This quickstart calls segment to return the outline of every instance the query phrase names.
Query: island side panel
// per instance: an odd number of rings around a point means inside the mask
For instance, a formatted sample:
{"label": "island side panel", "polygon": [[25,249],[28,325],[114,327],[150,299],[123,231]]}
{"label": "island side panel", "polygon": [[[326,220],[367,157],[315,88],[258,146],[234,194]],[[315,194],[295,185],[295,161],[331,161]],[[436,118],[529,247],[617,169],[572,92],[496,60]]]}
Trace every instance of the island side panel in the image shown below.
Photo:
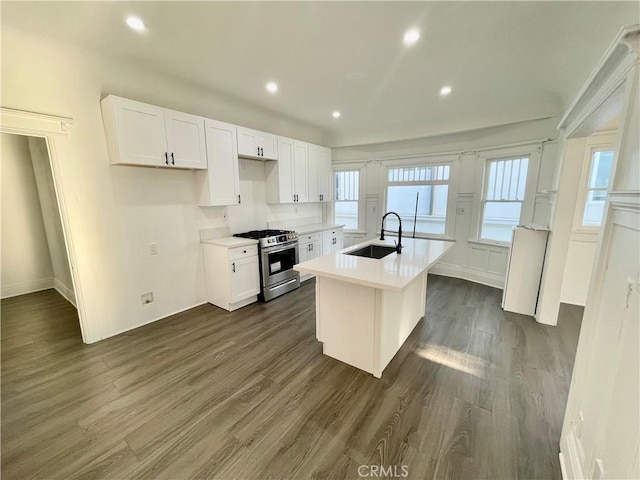
{"label": "island side panel", "polygon": [[380,377],[382,372],[405,342],[419,321],[424,315],[425,307],[427,274],[426,272],[413,282],[402,292],[398,292],[387,290],[378,290],[377,313],[379,328],[379,339],[376,343],[380,346],[374,361],[374,376]]}
{"label": "island side panel", "polygon": [[323,350],[324,354],[365,371],[373,374],[374,326],[376,289],[325,277],[316,276],[316,301],[320,306],[317,310],[317,325],[319,329],[317,335],[323,343]]}

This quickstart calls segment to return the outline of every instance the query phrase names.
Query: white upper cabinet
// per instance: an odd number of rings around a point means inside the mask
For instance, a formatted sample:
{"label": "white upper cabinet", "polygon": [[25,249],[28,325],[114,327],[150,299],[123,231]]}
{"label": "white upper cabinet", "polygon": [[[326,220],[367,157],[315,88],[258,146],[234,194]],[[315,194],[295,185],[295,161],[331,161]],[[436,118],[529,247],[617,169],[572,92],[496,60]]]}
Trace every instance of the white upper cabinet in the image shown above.
{"label": "white upper cabinet", "polygon": [[329,148],[310,144],[309,147],[309,169],[308,198],[310,202],[326,202],[330,201],[331,169],[331,152]]}
{"label": "white upper cabinet", "polygon": [[266,188],[267,203],[291,203],[295,202],[294,190],[294,172],[293,174],[295,152],[294,151],[294,140],[283,137],[278,137],[278,142],[277,146],[279,155],[278,162],[265,162]]}
{"label": "white upper cabinet", "polygon": [[238,156],[266,160],[278,160],[278,137],[275,135],[242,127],[238,127]]}
{"label": "white upper cabinet", "polygon": [[204,133],[204,119],[192,115],[176,112],[159,107],[114,96],[109,96],[101,101],[102,112],[111,164],[121,164],[156,167],[196,169],[207,169]]}
{"label": "white upper cabinet", "polygon": [[235,205],[240,203],[241,199],[240,195],[237,146],[237,126],[208,119],[205,121],[206,143],[206,155],[209,169],[205,172],[197,172],[197,183],[199,191],[199,206],[214,206]]}
{"label": "white upper cabinet", "polygon": [[305,202],[309,201],[308,189],[309,179],[308,157],[309,151],[309,145],[304,142],[294,141],[294,155],[293,178],[293,191],[295,199],[295,202]]}
{"label": "white upper cabinet", "polygon": [[194,115],[169,110],[165,110],[165,122],[167,134],[167,143],[171,164],[182,168],[197,169],[207,169],[207,164],[205,138],[205,119]]}
{"label": "white upper cabinet", "polygon": [[279,158],[277,162],[269,162],[265,164],[267,189],[267,203],[303,203],[330,201],[330,193],[329,195],[331,169],[330,164],[331,154],[329,149],[299,141],[278,136],[278,154]]}

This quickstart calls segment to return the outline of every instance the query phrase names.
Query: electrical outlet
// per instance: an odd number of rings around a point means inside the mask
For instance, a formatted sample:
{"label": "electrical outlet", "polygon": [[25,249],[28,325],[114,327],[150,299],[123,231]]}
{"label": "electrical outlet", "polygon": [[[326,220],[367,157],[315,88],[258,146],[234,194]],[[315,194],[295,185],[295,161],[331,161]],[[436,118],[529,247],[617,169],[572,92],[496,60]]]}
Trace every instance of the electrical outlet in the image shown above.
{"label": "electrical outlet", "polygon": [[466,207],[462,206],[458,206],[460,207],[457,207],[456,212],[457,215],[466,215]]}
{"label": "electrical outlet", "polygon": [[297,215],[298,213],[298,208],[296,207],[294,207],[294,214]]}
{"label": "electrical outlet", "polygon": [[141,302],[143,306],[151,304],[154,301],[153,292],[147,292],[149,293],[142,294],[141,297]]}
{"label": "electrical outlet", "polygon": [[149,246],[149,251],[150,255],[157,255],[158,253],[158,245],[155,243],[150,243]]}

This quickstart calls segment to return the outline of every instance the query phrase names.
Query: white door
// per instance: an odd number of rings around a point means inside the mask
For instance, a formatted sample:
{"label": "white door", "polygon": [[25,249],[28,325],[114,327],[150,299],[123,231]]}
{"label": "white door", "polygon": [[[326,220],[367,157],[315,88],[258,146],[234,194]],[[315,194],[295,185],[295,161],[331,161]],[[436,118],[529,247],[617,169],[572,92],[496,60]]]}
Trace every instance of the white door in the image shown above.
{"label": "white door", "polygon": [[294,158],[294,141],[288,138],[278,137],[278,144],[279,158],[277,162],[278,175],[279,199],[281,203],[290,203],[295,201],[294,196],[293,164]]}
{"label": "white door", "polygon": [[194,169],[207,169],[207,161],[206,154],[204,118],[180,112],[165,110],[165,120],[167,135],[167,140],[170,165],[176,167]]}
{"label": "white door", "polygon": [[239,181],[236,126],[225,123],[207,119],[205,123],[206,137],[206,150],[209,170],[208,175],[209,205],[234,205],[240,203],[240,194]]}
{"label": "white door", "polygon": [[294,193],[296,202],[308,202],[308,144],[302,142],[294,141],[294,166],[293,170],[294,174]]}
{"label": "white door", "polygon": [[258,256],[252,256],[233,261],[230,264],[231,288],[231,299],[230,303],[235,303],[258,294],[260,290],[259,275]]}
{"label": "white door", "polygon": [[302,263],[307,261],[311,259],[312,257],[310,256],[311,252],[311,247],[312,243],[306,243],[304,244],[299,244],[299,263]]}
{"label": "white door", "polygon": [[163,108],[150,105],[117,97],[107,97],[110,105],[104,108],[111,108],[113,116],[113,124],[118,150],[118,158],[112,158],[112,163],[120,163],[133,165],[154,166],[166,166],[169,161],[167,155],[167,142]]}
{"label": "white door", "polygon": [[343,239],[342,232],[340,231],[335,234],[333,242],[333,252],[337,252],[343,248]]}
{"label": "white door", "polygon": [[320,147],[313,145],[309,145],[308,154],[308,201],[313,202],[317,202],[321,201],[320,192],[320,184],[321,152]]}

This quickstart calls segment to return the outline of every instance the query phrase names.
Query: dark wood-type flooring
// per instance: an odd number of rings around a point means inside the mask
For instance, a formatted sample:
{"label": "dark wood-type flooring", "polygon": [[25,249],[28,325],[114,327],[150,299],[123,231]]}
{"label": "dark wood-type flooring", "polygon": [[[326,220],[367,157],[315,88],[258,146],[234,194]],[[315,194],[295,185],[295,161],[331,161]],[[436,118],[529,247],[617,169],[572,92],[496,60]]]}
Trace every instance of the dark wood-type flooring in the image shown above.
{"label": "dark wood-type flooring", "polygon": [[[504,313],[499,306],[502,291],[461,280],[429,276],[427,314],[379,379],[324,355],[315,337],[314,281],[307,282],[298,290],[267,304],[254,304],[231,314],[207,304],[93,345],[82,345],[75,309],[53,290],[1,301],[2,342],[2,479],[102,478],[161,479],[203,478],[242,479],[357,478],[360,465],[384,466],[386,477],[406,473],[410,479],[559,479],[558,443],[583,309],[562,305],[559,327],[540,326],[530,317]],[[373,478],[370,467],[359,470]]]}

